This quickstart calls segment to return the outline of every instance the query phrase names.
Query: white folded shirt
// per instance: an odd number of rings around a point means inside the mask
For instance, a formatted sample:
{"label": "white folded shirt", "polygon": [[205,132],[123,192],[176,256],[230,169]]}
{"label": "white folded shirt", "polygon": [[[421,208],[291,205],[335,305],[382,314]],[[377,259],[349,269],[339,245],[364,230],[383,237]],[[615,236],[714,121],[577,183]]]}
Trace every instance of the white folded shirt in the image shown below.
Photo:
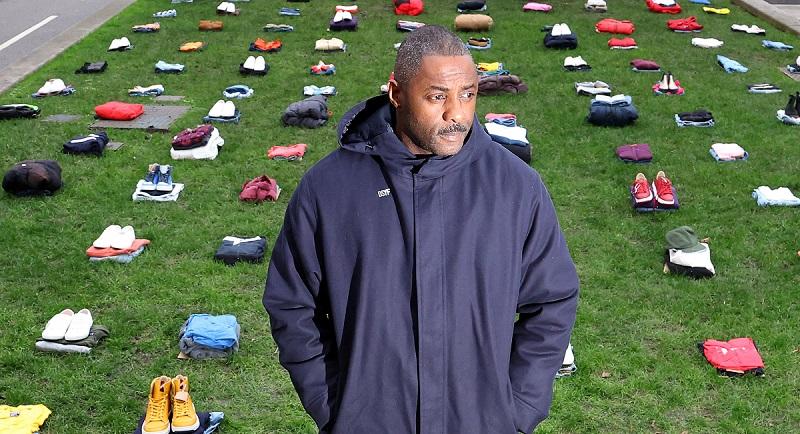
{"label": "white folded shirt", "polygon": [[723,41],[713,38],[692,38],[691,43],[696,46],[703,48],[717,48],[723,45],[724,43]]}
{"label": "white folded shirt", "polygon": [[529,144],[527,137],[527,131],[525,128],[517,126],[511,127],[492,122],[486,122],[484,125],[488,134],[495,136],[501,136],[513,140]]}

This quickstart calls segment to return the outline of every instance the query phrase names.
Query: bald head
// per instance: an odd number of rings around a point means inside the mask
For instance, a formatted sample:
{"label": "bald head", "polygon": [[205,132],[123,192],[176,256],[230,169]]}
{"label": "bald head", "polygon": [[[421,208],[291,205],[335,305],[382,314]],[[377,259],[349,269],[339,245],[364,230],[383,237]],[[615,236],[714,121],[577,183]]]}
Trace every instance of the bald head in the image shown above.
{"label": "bald head", "polygon": [[437,25],[426,25],[410,33],[399,48],[394,69],[394,80],[402,87],[411,82],[420,69],[424,58],[428,56],[468,56],[472,62],[471,54],[463,42],[454,34],[445,28]]}

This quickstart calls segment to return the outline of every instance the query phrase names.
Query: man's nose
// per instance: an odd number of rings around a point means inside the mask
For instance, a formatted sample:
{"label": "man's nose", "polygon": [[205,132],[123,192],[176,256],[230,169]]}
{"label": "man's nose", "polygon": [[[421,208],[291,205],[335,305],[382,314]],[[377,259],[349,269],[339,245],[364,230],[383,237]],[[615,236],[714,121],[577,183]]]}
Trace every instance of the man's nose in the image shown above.
{"label": "man's nose", "polygon": [[448,98],[448,99],[444,106],[444,110],[442,116],[443,120],[447,122],[452,122],[464,125],[465,121],[466,114],[462,102],[457,98]]}

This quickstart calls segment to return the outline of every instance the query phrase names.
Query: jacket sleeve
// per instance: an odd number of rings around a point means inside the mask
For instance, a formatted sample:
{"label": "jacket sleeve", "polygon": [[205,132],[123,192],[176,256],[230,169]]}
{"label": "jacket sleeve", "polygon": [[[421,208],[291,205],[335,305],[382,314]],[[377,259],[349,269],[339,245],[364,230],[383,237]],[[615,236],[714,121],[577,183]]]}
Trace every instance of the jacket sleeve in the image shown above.
{"label": "jacket sleeve", "polygon": [[338,369],[333,328],[328,315],[329,307],[324,291],[320,290],[323,285],[315,233],[318,223],[313,202],[308,191],[307,180],[302,180],[288,205],[282,229],[274,245],[263,297],[263,304],[269,314],[272,334],[279,351],[279,361],[287,371],[305,409],[322,431],[331,422],[337,383]]}
{"label": "jacket sleeve", "polygon": [[556,372],[561,366],[575,319],[578,298],[579,284],[575,267],[564,240],[550,196],[539,179],[534,187],[536,194],[532,223],[523,246],[521,284],[517,307],[519,317],[514,327],[510,365],[510,377],[515,401],[515,424],[518,431],[528,434],[547,417],[551,403],[553,384]]}

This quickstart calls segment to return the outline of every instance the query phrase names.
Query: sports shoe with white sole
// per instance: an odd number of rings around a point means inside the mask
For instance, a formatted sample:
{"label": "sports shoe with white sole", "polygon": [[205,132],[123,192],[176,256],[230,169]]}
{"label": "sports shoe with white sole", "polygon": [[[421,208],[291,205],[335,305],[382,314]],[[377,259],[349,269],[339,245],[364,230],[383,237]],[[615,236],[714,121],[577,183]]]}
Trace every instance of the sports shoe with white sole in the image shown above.
{"label": "sports shoe with white sole", "polygon": [[116,249],[125,249],[130,248],[133,244],[135,240],[135,232],[133,227],[128,225],[122,228],[117,232],[116,236],[112,237],[110,247]]}
{"label": "sports shoe with white sole", "polygon": [[190,395],[189,381],[187,377],[179,375],[172,379],[171,395],[172,411],[171,426],[172,432],[193,432],[199,427],[200,422]]}
{"label": "sports shoe with white sole", "polygon": [[170,434],[170,424],[169,420],[171,399],[172,379],[166,376],[162,376],[154,379],[151,383],[146,415],[141,427],[143,434]]}
{"label": "sports shoe with white sole", "polygon": [[42,333],[42,339],[49,340],[58,340],[63,339],[74,316],[74,312],[70,309],[65,309],[52,317],[47,323]]}
{"label": "sports shoe with white sole", "polygon": [[222,111],[222,116],[220,117],[227,118],[231,118],[235,117],[236,113],[236,109],[235,105],[233,101],[226,101],[224,104]]}
{"label": "sports shoe with white sole", "polygon": [[208,116],[214,118],[223,116],[222,112],[223,113],[225,101],[223,100],[218,100],[212,107],[208,112]]}
{"label": "sports shoe with white sole", "polygon": [[259,72],[265,71],[266,67],[266,63],[264,57],[262,56],[257,56],[255,60],[254,66],[252,69]]}
{"label": "sports shoe with white sole", "polygon": [[248,56],[246,60],[243,64],[243,68],[251,70],[254,70],[256,60],[254,56]]}
{"label": "sports shoe with white sole", "polygon": [[171,165],[160,165],[159,168],[158,181],[156,185],[156,190],[169,192],[173,190],[173,169]]}
{"label": "sports shoe with white sole", "polygon": [[102,233],[93,243],[93,247],[101,249],[110,248],[115,237],[121,232],[122,228],[118,225],[109,225]]}
{"label": "sports shoe with white sole", "polygon": [[88,309],[81,309],[80,311],[74,314],[68,328],[65,333],[64,339],[68,341],[79,341],[85,339],[89,336],[93,322],[92,315]]}

